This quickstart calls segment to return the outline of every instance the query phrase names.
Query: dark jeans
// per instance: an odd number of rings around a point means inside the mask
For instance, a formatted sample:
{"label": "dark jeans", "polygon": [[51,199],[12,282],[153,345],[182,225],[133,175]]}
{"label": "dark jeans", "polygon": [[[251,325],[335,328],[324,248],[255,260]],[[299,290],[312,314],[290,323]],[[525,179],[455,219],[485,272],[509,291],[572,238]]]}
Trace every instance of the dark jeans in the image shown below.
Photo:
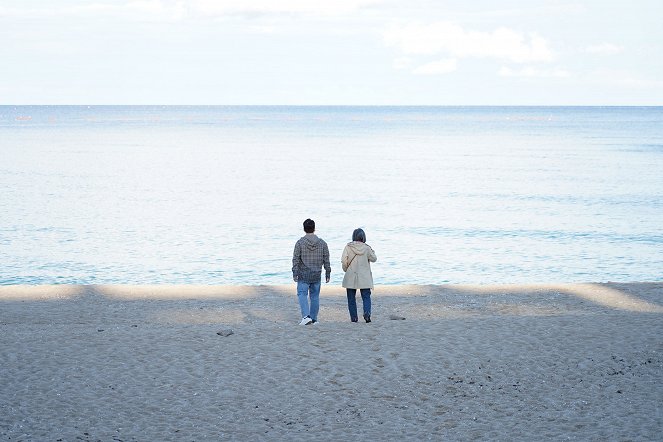
{"label": "dark jeans", "polygon": [[[347,288],[346,291],[347,291],[348,309],[350,314],[351,320],[354,321],[358,319],[357,311],[356,296],[356,289]],[[360,291],[363,303],[363,311],[364,315],[371,315],[371,288],[366,289],[360,289]]]}

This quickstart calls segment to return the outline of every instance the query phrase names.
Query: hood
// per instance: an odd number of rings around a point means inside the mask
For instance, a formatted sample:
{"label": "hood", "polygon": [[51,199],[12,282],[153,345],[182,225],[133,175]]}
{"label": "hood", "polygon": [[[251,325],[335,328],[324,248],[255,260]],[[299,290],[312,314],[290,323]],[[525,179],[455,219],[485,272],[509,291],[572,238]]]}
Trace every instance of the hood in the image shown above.
{"label": "hood", "polygon": [[314,250],[318,248],[321,244],[322,243],[321,239],[316,236],[316,235],[311,234],[303,237],[303,246],[308,250]]}
{"label": "hood", "polygon": [[367,252],[369,248],[366,244],[358,241],[355,241],[348,243],[347,246],[354,254],[358,255],[362,255]]}

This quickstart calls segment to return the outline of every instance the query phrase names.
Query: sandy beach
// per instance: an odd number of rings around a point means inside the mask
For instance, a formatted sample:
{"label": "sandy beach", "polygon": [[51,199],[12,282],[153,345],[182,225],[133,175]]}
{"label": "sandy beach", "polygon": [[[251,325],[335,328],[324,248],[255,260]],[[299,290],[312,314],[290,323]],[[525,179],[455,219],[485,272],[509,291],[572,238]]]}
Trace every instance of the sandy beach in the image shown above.
{"label": "sandy beach", "polygon": [[597,284],[437,286],[378,286],[373,292],[373,323],[350,323],[343,289],[329,285],[322,288],[320,323],[301,327],[294,286],[0,286],[0,439],[13,441],[322,440],[594,440],[639,441],[662,440],[663,420],[663,283]]}

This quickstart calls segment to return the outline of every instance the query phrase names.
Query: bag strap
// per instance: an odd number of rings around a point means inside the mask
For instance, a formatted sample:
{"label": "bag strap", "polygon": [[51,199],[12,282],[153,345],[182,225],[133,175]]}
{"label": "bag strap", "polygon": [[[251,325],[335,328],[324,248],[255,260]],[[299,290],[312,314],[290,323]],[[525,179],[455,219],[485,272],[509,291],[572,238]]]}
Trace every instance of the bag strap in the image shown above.
{"label": "bag strap", "polygon": [[352,262],[357,255],[358,254],[354,254],[354,255],[350,261],[349,262],[347,266],[349,268]]}

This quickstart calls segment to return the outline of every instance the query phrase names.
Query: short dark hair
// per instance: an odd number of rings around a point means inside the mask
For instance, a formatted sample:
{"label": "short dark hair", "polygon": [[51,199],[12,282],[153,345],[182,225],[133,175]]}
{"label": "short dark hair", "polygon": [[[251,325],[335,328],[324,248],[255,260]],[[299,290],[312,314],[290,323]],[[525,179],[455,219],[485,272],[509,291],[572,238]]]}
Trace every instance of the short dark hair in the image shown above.
{"label": "short dark hair", "polygon": [[362,228],[358,228],[353,231],[352,238],[353,241],[357,241],[365,243],[366,241],[366,235]]}
{"label": "short dark hair", "polygon": [[306,219],[303,223],[304,231],[307,233],[313,233],[315,230],[315,222],[311,219]]}

